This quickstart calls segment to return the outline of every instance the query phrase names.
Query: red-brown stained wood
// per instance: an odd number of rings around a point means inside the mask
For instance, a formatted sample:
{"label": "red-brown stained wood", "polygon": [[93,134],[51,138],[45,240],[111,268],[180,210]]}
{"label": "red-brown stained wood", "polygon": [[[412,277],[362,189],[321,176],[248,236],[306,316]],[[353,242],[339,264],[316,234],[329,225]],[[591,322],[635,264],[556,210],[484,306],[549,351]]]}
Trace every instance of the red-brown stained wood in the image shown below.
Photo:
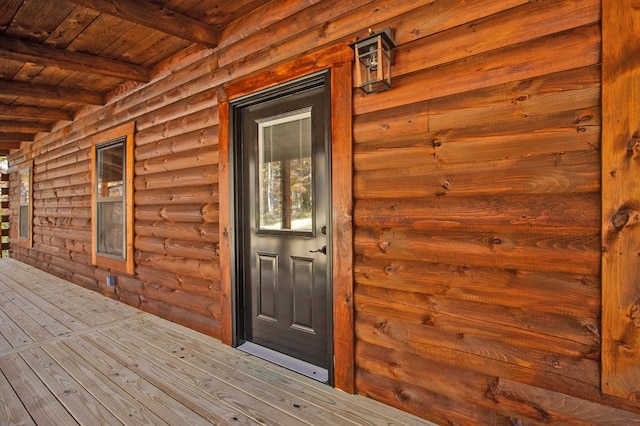
{"label": "red-brown stained wood", "polygon": [[352,157],[351,88],[351,80],[352,68],[350,63],[336,65],[332,70],[332,86],[331,90],[332,102],[332,183],[331,188],[332,222],[332,275],[334,311],[333,323],[334,349],[335,386],[353,394],[355,390],[354,318],[353,259],[353,207],[352,180],[353,172]]}
{"label": "red-brown stained wood", "polygon": [[538,235],[498,232],[435,231],[429,232],[384,229],[380,230],[361,228],[355,231],[356,253],[376,258],[383,262],[389,259],[402,259],[413,260],[428,259],[433,262],[442,262],[446,263],[459,262],[488,267],[493,266],[511,269],[591,274],[599,274],[599,238],[597,234],[573,236],[564,236],[551,233]]}
{"label": "red-brown stained wood", "polygon": [[192,276],[179,274],[178,275],[168,272],[156,269],[140,266],[137,271],[140,279],[145,283],[160,285],[169,289],[179,290],[190,293],[197,294],[203,297],[219,300],[219,283],[213,282],[209,280],[198,278]]}
{"label": "red-brown stained wood", "polygon": [[[256,11],[246,10],[223,31],[219,51],[188,49],[156,68],[149,85],[124,85],[107,96],[107,107],[86,109],[70,124],[62,125],[11,156],[11,240],[17,240],[17,167],[34,159],[34,248],[12,246],[12,256],[94,290],[234,344],[232,321],[230,184],[228,100],[323,69],[332,68],[333,309],[335,386],[355,391],[442,424],[533,424],[540,423],[599,424],[636,422],[640,406],[628,389],[616,396],[602,395],[600,368],[614,365],[606,345],[612,322],[599,323],[602,304],[632,330],[634,296],[622,311],[611,304],[613,269],[635,277],[633,263],[613,264],[612,250],[601,255],[601,233],[610,249],[633,254],[634,194],[635,135],[613,144],[606,130],[614,115],[633,117],[636,101],[619,102],[601,88],[604,74],[612,87],[630,97],[637,92],[628,75],[601,56],[600,7],[622,10],[629,4],[595,0],[448,0],[396,1],[377,0],[364,2],[262,2]],[[109,270],[91,267],[89,151],[96,134],[132,120],[137,124],[135,198],[136,274],[118,274],[118,286],[109,289],[103,282]],[[391,26],[396,46],[391,90],[366,96],[352,86],[350,41]],[[635,44],[607,34],[616,24],[603,27],[610,54]],[[54,72],[27,66],[20,74],[41,73],[43,81],[53,81]],[[169,47],[169,41],[153,35],[158,51]],[[102,47],[113,53],[124,51],[124,43]],[[612,382],[632,389],[638,378]],[[634,358],[619,362],[626,369],[636,368]],[[631,117],[616,126],[631,129]],[[82,38],[72,46],[91,48]],[[132,49],[148,61],[150,53]],[[70,107],[53,101],[45,107]],[[608,155],[614,163],[602,169]],[[79,77],[68,73],[70,83]]]}
{"label": "red-brown stained wood", "polygon": [[[599,25],[589,25],[539,39],[511,46],[425,70],[421,73],[404,76],[394,79],[394,90],[385,93],[384,109],[408,103],[407,98],[416,102],[473,90],[494,85],[582,67],[599,63],[600,59],[600,40]],[[356,115],[383,109],[381,104],[375,100],[375,96],[354,98],[354,111]],[[567,51],[574,52],[570,57],[562,54]],[[428,50],[423,53],[428,56]],[[457,76],[452,80],[451,75]]]}
{"label": "red-brown stained wood", "polygon": [[424,156],[413,156],[402,169],[392,169],[356,171],[354,178],[354,191],[357,198],[390,198],[444,196],[468,196],[525,193],[529,194],[556,193],[574,193],[593,192],[599,189],[599,172],[596,168],[599,158],[599,153],[594,151],[580,152],[558,153],[529,157],[511,158],[475,164],[471,167],[462,167],[455,165],[441,164],[435,159]]}
{"label": "red-brown stained wood", "polygon": [[[233,298],[234,291],[232,282],[231,245],[233,228],[232,224],[234,220],[230,215],[230,203],[232,198],[229,189],[233,178],[230,168],[231,154],[230,125],[220,127],[219,140],[219,182],[220,188],[227,188],[219,193],[220,204],[227,207],[222,209],[219,213],[219,229],[220,235],[219,239],[220,277],[220,338],[222,342],[230,346],[234,345],[236,338],[233,327],[233,320],[235,309]],[[226,100],[219,105],[220,121],[228,124],[230,116],[230,105]],[[223,95],[218,97],[222,99]]]}
{"label": "red-brown stained wood", "polygon": [[634,47],[640,34],[640,11],[636,2],[628,0],[618,1],[603,0],[603,70],[602,203],[602,254],[603,296],[602,319],[603,323],[602,374],[602,387],[604,393],[640,402],[640,307],[639,303],[640,235],[638,220],[640,208],[639,162],[640,144],[640,102],[637,97],[640,92],[640,59]]}
{"label": "red-brown stained wood", "polygon": [[171,238],[160,238],[148,236],[142,236],[138,235],[135,240],[135,246],[137,250],[158,254],[163,256],[178,257],[184,257],[192,259],[211,260],[209,261],[217,260],[216,251],[216,245],[213,243],[188,241]]}
{"label": "red-brown stained wood", "polygon": [[217,223],[219,219],[219,208],[218,204],[210,203],[212,204],[172,204],[159,206],[155,205],[147,206],[140,206],[136,208],[135,215],[136,220],[176,222],[187,223]]}
{"label": "red-brown stained wood", "polygon": [[478,231],[544,233],[556,232],[566,235],[597,234],[599,230],[599,197],[597,193],[563,194],[553,195],[541,194],[456,197],[405,198],[383,200],[379,199],[359,199],[355,205],[354,220],[356,226],[373,228],[388,227],[418,230],[474,230]]}
{"label": "red-brown stained wood", "polygon": [[488,394],[494,401],[511,410],[525,416],[532,421],[544,423],[561,422],[580,422],[584,424],[615,425],[632,424],[640,421],[640,415],[628,412],[615,408],[603,407],[597,404],[589,403],[563,394],[529,386],[506,379],[500,379],[489,388]]}
{"label": "red-brown stained wood", "polygon": [[[572,0],[557,0],[555,1],[535,1],[508,9],[505,4],[504,12],[475,20],[472,25],[460,25],[450,31],[443,31],[402,46],[395,50],[396,59],[393,76],[409,73],[454,61],[504,47],[514,45],[574,28],[600,22],[599,0],[587,0],[579,2]],[[558,16],[563,16],[563,19],[553,19]],[[459,14],[465,18],[470,14]]]}
{"label": "red-brown stained wood", "polygon": [[[594,319],[599,317],[600,299],[599,277],[595,275],[572,274],[503,269],[494,267],[482,267],[468,264],[452,263],[448,264],[432,262],[428,259],[415,261],[400,259],[393,259],[383,263],[374,258],[358,256],[355,271],[355,280],[360,285],[392,289],[400,288],[407,292],[423,293],[429,295],[439,295],[457,299],[474,301],[506,307],[521,308],[536,312],[545,312]],[[591,323],[583,324],[596,336],[600,335],[599,327],[593,327]]]}
{"label": "red-brown stained wood", "polygon": [[[431,392],[414,383],[415,377],[409,382],[403,381],[401,386],[398,385],[398,376],[389,377],[376,371],[372,372],[362,369],[358,369],[356,379],[359,392],[369,397],[386,401],[391,405],[395,407],[423,417],[428,413],[431,420],[440,424],[482,424],[503,426],[512,425],[511,420],[488,409],[483,409],[475,405],[470,401],[465,400],[465,404],[460,404],[455,400],[448,398],[437,392]],[[360,357],[366,354],[360,351]]]}
{"label": "red-brown stained wood", "polygon": [[218,174],[218,170],[216,165],[189,168],[173,171],[169,171],[140,176],[136,176],[134,185],[136,190],[141,189],[155,189],[174,188],[179,185],[188,186],[207,184],[217,184],[219,179]]}
{"label": "red-brown stained wood", "polygon": [[158,205],[162,206],[173,203],[190,204],[196,204],[203,205],[212,202],[214,203],[218,202],[218,185],[201,185],[178,188],[166,188],[150,190],[138,190],[135,194],[135,204],[138,206],[149,206]]}
{"label": "red-brown stained wood", "polygon": [[163,138],[143,145],[138,144],[135,150],[136,160],[141,161],[154,158],[158,156],[174,154],[188,150],[198,148],[205,146],[212,146],[217,144],[218,132],[218,126],[208,127],[208,128],[182,134],[172,137]]}
{"label": "red-brown stained wood", "polygon": [[539,116],[543,119],[551,114],[560,114],[579,109],[600,106],[600,78],[601,70],[599,64],[538,76],[532,78],[510,82],[431,100],[429,104],[429,131],[439,131],[452,128],[462,128],[502,121],[527,122],[529,118]]}
{"label": "red-brown stained wood", "polygon": [[137,236],[145,236],[163,238],[170,238],[179,235],[183,239],[190,241],[194,241],[214,243],[218,242],[219,238],[219,229],[217,224],[203,223],[193,223],[162,221],[144,221],[138,220],[135,224],[135,232]]}

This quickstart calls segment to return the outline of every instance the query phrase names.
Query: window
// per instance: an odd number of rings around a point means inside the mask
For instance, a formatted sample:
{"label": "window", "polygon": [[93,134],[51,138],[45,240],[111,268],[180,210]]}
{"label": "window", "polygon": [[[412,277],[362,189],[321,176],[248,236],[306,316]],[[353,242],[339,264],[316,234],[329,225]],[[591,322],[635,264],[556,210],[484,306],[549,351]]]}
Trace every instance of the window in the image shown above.
{"label": "window", "polygon": [[19,220],[18,227],[19,245],[31,247],[33,239],[32,234],[32,217],[33,193],[32,188],[33,166],[33,162],[31,161],[19,168],[19,186],[18,190],[19,198],[19,207],[18,216]]}
{"label": "window", "polygon": [[297,111],[281,116],[266,118],[258,122],[259,178],[259,230],[288,230],[312,232],[313,228],[312,201],[312,161],[311,108],[303,111]]}
{"label": "window", "polygon": [[134,122],[100,134],[96,137],[92,152],[92,213],[93,229],[92,236],[93,254],[92,258],[95,265],[126,273],[134,273],[133,254],[133,140]]}

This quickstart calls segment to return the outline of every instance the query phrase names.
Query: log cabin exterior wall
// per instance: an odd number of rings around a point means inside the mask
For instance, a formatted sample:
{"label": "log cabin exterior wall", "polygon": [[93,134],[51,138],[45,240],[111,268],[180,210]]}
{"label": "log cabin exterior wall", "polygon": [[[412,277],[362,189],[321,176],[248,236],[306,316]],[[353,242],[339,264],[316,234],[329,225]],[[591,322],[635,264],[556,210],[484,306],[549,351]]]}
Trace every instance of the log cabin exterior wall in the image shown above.
{"label": "log cabin exterior wall", "polygon": [[[11,155],[11,256],[88,288],[219,338],[221,331],[219,210],[229,208],[220,204],[218,136],[222,125],[218,108],[224,85],[311,52],[352,41],[373,29],[393,28],[396,47],[392,90],[367,96],[353,89],[353,197],[355,344],[355,391],[441,424],[606,423],[640,422],[640,404],[632,400],[603,395],[600,388],[601,72],[601,0],[429,0],[327,1],[271,2],[226,27],[217,50],[188,50],[160,67],[151,83],[133,85],[113,94],[107,106],[88,109],[83,115]],[[91,137],[98,132],[135,120],[135,275],[119,274],[116,288],[105,285],[106,271],[91,264]],[[17,245],[17,170],[22,163],[33,160],[34,218],[32,248]]]}

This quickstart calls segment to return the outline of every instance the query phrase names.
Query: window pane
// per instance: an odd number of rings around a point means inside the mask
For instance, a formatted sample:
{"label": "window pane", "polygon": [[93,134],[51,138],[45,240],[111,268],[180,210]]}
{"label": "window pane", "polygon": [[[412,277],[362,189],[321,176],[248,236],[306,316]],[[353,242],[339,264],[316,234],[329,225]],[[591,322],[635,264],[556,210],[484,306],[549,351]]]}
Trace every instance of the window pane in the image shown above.
{"label": "window pane", "polygon": [[97,229],[98,253],[111,255],[124,258],[124,210],[122,202],[100,202],[97,207]]}
{"label": "window pane", "polygon": [[29,238],[29,205],[21,205],[19,208],[19,237],[25,239]]}
{"label": "window pane", "polygon": [[259,229],[264,230],[281,230],[312,231],[312,164],[311,111],[301,112],[297,112],[288,116],[268,119],[259,123],[259,163],[258,167],[259,191]]}
{"label": "window pane", "polygon": [[97,174],[98,198],[110,197],[121,198],[124,194],[124,161],[125,155],[124,148],[125,146],[122,142],[97,149]]}
{"label": "window pane", "polygon": [[30,204],[30,168],[20,170],[19,194],[19,201],[20,205]]}
{"label": "window pane", "polygon": [[97,241],[97,253],[116,257],[124,259],[125,251],[125,190],[124,186],[125,178],[125,138],[97,147],[96,167],[97,181],[97,221],[96,225]]}

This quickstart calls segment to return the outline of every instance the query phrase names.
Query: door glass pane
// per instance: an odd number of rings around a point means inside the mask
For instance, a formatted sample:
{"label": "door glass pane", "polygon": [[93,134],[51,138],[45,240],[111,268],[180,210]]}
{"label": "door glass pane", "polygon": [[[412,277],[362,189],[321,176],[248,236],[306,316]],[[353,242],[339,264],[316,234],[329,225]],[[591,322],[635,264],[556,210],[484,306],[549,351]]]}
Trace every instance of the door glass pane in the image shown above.
{"label": "door glass pane", "polygon": [[312,190],[313,186],[312,165],[311,111],[308,109],[261,120],[258,124],[258,140],[259,230],[289,230],[310,232],[313,228]]}

